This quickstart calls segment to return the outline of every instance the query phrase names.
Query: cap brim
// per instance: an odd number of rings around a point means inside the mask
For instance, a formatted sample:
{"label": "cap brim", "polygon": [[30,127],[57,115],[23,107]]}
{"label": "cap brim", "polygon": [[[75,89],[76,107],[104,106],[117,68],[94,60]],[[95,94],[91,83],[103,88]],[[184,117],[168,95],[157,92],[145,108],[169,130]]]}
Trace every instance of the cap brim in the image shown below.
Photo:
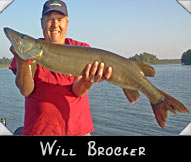
{"label": "cap brim", "polygon": [[42,16],[45,15],[50,12],[53,11],[59,12],[66,16],[68,16],[66,12],[65,14],[62,10],[60,10],[57,8],[53,8],[46,10],[42,15]]}

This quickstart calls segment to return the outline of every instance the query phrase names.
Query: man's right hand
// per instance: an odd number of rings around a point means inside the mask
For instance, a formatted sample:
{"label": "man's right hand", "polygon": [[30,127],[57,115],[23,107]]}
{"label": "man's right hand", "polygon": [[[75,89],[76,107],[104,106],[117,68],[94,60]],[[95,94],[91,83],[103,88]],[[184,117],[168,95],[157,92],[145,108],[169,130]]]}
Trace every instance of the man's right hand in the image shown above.
{"label": "man's right hand", "polygon": [[15,57],[18,62],[28,62],[28,60],[24,60],[21,58],[19,56],[16,52],[13,46],[11,44],[10,50]]}
{"label": "man's right hand", "polygon": [[15,57],[17,62],[17,67],[16,80],[16,84],[20,91],[22,95],[25,95],[23,96],[27,97],[33,92],[34,88],[34,82],[32,73],[31,69],[31,65],[29,65],[28,60],[25,60],[21,59],[14,49],[13,45],[12,47],[11,45],[10,50]]}

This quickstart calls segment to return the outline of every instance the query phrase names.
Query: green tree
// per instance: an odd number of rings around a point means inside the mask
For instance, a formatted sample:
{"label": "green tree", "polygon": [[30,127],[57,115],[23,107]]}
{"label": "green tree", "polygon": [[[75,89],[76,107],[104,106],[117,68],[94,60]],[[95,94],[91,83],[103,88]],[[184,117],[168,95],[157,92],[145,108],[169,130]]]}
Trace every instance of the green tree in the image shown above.
{"label": "green tree", "polygon": [[189,50],[185,52],[182,54],[181,63],[187,65],[191,65],[191,49],[189,49]]}
{"label": "green tree", "polygon": [[139,54],[141,55],[136,54],[135,56],[128,58],[131,60],[143,63],[152,64],[161,64],[161,62],[155,55],[144,52],[145,53]]}
{"label": "green tree", "polygon": [[7,65],[9,65],[11,62],[13,60],[5,57],[1,57],[3,58],[0,58],[0,64]]}

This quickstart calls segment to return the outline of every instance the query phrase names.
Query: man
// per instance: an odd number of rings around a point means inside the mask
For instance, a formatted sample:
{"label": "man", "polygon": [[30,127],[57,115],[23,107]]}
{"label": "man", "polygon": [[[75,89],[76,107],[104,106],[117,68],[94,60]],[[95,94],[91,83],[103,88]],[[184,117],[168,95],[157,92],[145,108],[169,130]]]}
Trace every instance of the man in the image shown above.
{"label": "man", "polygon": [[[14,54],[17,66],[15,70],[16,76],[16,84],[20,91],[25,97],[25,113],[24,128],[22,134],[25,135],[89,135],[94,130],[88,101],[87,92],[91,89],[93,82],[100,82],[104,80],[108,80],[111,76],[112,72],[112,68],[110,66],[107,71],[103,73],[104,64],[95,61],[93,65],[89,64],[85,67],[84,72],[82,76],[69,76],[56,73],[49,70],[38,65],[36,65],[29,61],[22,60],[16,53],[12,46],[9,50]],[[43,32],[45,42],[46,41],[58,44],[63,44],[83,46],[89,47],[88,44],[79,42],[65,37],[66,36],[68,25],[68,13],[66,5],[62,0],[49,0],[44,5],[42,14],[41,25]],[[14,72],[14,62],[12,62],[10,67]]]}

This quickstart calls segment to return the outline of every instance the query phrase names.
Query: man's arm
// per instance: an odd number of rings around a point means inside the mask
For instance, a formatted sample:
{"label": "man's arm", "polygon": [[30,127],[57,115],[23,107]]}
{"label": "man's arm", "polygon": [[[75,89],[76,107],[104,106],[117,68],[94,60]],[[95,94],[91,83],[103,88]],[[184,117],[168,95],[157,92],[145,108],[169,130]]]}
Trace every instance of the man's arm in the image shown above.
{"label": "man's arm", "polygon": [[96,60],[93,65],[89,64],[86,67],[84,71],[82,76],[78,76],[74,81],[72,88],[72,90],[76,97],[80,97],[86,93],[91,89],[93,83],[97,82],[101,82],[105,80],[107,80],[111,77],[112,73],[112,69],[110,66],[104,74],[104,63],[97,64],[99,63]]}
{"label": "man's arm", "polygon": [[17,61],[17,65],[16,80],[15,79],[16,84],[20,91],[22,95],[25,95],[23,96],[27,97],[33,92],[34,88],[34,81],[32,75],[31,69],[31,65],[28,64],[28,60],[24,60],[19,57],[15,51],[12,45],[10,48],[10,50],[13,54],[15,57]]}

